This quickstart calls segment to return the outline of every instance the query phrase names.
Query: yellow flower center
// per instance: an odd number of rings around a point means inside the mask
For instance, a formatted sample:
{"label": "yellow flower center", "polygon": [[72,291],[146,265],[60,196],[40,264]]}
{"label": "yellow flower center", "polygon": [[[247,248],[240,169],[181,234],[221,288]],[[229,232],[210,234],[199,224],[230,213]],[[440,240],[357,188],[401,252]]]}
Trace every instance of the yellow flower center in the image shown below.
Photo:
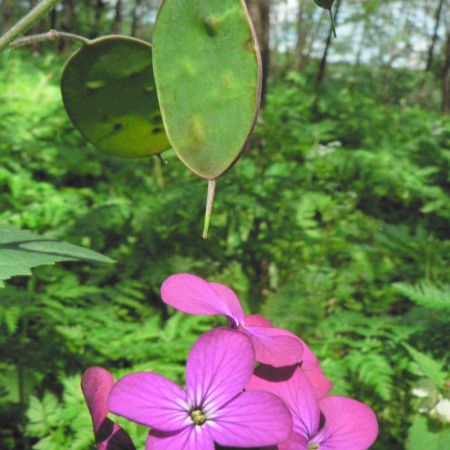
{"label": "yellow flower center", "polygon": [[205,423],[206,419],[201,410],[195,410],[191,412],[190,416],[195,425],[202,425]]}

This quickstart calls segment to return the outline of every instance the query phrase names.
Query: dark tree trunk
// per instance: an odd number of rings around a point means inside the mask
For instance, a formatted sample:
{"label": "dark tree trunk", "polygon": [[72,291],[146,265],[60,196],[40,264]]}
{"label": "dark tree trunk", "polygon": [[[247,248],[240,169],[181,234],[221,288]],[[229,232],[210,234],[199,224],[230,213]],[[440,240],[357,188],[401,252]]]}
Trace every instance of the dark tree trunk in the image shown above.
{"label": "dark tree trunk", "polygon": [[10,29],[13,24],[14,14],[13,0],[3,0],[2,5],[1,11],[2,15],[2,22],[3,32]]}
{"label": "dark tree trunk", "polygon": [[117,0],[116,2],[114,19],[112,25],[111,32],[115,34],[119,34],[121,33],[122,23],[122,0]]}
{"label": "dark tree trunk", "polygon": [[94,15],[93,32],[91,33],[91,37],[95,37],[100,35],[101,34],[101,30],[100,28],[102,15],[104,8],[105,5],[103,0],[96,0],[95,12]]}
{"label": "dark tree trunk", "polygon": [[263,75],[262,98],[262,107],[265,103],[265,98],[268,75],[269,75],[270,61],[270,4],[270,0],[247,0],[246,2],[255,28],[259,43],[262,59]]}
{"label": "dark tree trunk", "polygon": [[[74,10],[75,4],[75,0],[63,0],[63,7],[62,12],[60,18],[60,23],[59,27],[61,31],[68,32],[73,32],[75,25],[75,14]],[[67,45],[67,41],[60,40],[58,46],[60,51],[64,50]]]}
{"label": "dark tree trunk", "polygon": [[[329,51],[331,44],[333,33],[333,28],[331,24],[330,27],[323,55],[320,63],[319,70],[316,80],[316,89],[320,88],[325,76],[327,60]],[[336,7],[334,15],[334,21],[337,27],[338,15],[341,3],[341,0],[337,0]]]}
{"label": "dark tree trunk", "polygon": [[427,72],[431,70],[432,65],[435,46],[438,38],[438,32],[441,16],[442,11],[445,0],[439,0],[439,3],[435,13],[435,23],[434,30],[431,43],[430,43],[425,71]]}
{"label": "dark tree trunk", "polygon": [[140,10],[142,6],[143,0],[136,0],[132,15],[131,34],[133,36],[137,36],[139,32],[141,22],[140,19]]}

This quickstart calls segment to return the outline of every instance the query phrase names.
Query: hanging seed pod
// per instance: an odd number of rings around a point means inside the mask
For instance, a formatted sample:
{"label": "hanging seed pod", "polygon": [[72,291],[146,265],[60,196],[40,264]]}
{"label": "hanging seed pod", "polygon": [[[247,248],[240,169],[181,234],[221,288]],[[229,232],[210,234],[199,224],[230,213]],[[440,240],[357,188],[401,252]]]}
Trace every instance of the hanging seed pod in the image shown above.
{"label": "hanging seed pod", "polygon": [[181,160],[192,172],[209,181],[209,191],[204,236],[206,236],[209,223],[216,179],[232,166],[239,157],[246,141],[253,128],[259,107],[261,90],[261,61],[255,34],[244,0],[163,0],[158,16],[153,36],[154,54],[154,72],[163,119],[171,145]]}
{"label": "hanging seed pod", "polygon": [[328,10],[330,18],[334,37],[337,37],[335,24],[331,8],[335,0],[314,0],[315,3],[320,7],[324,9]]}
{"label": "hanging seed pod", "polygon": [[334,0],[314,0],[316,4],[322,8],[329,10],[330,10],[334,2]]}
{"label": "hanging seed pod", "polygon": [[152,48],[149,43],[125,36],[107,36],[91,41],[81,48],[70,58],[64,70],[61,82],[62,95],[65,107],[74,125],[89,142],[106,154],[129,158],[144,157],[160,153],[170,147],[164,127],[157,97],[152,64]]}

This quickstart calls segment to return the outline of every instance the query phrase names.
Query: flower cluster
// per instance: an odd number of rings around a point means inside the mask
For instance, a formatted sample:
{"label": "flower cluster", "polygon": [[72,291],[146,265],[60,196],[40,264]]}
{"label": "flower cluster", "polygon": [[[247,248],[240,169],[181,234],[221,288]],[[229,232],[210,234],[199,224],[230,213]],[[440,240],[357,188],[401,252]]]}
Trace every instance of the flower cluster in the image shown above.
{"label": "flower cluster", "polygon": [[161,294],[164,302],[185,313],[204,315],[224,315],[228,321],[228,328],[216,328],[200,336],[192,348],[186,364],[186,382],[184,388],[161,375],[151,372],[131,373],[114,383],[111,374],[103,368],[89,368],[82,378],[82,389],[92,417],[98,450],[130,450],[136,449],[126,432],[107,417],[110,412],[151,428],[146,443],[146,450],[213,450],[219,446],[231,448],[260,448],[284,450],[365,450],[373,444],[378,433],[377,417],[369,407],[353,399],[328,394],[333,384],[324,376],[317,358],[304,342],[288,331],[274,327],[266,318],[257,315],[246,316],[235,293],[225,285],[208,282],[189,273],[170,276],[162,285]]}

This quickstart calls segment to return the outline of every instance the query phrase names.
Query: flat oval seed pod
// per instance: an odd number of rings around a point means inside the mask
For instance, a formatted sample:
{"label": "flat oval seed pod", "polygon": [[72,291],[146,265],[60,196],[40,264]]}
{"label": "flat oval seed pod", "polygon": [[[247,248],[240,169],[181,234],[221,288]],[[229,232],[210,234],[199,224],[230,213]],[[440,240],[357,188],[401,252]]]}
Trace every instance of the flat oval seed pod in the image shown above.
{"label": "flat oval seed pod", "polygon": [[153,36],[155,77],[162,114],[171,145],[185,165],[198,176],[210,180],[218,178],[237,160],[254,125],[259,105],[261,85],[261,63],[255,34],[243,0],[162,0]]}
{"label": "flat oval seed pod", "polygon": [[320,7],[329,11],[329,14],[333,33],[334,37],[337,37],[336,32],[336,28],[333,16],[331,9],[335,0],[314,0],[315,3]]}
{"label": "flat oval seed pod", "polygon": [[102,152],[112,155],[130,158],[144,157],[160,153],[170,147],[164,127],[157,97],[152,64],[152,46],[147,42],[124,36],[107,36],[92,41],[81,48],[70,58],[64,70],[61,83],[62,96],[65,107],[74,125],[86,139]]}
{"label": "flat oval seed pod", "polygon": [[317,5],[325,9],[331,9],[332,6],[334,2],[334,0],[314,0]]}

